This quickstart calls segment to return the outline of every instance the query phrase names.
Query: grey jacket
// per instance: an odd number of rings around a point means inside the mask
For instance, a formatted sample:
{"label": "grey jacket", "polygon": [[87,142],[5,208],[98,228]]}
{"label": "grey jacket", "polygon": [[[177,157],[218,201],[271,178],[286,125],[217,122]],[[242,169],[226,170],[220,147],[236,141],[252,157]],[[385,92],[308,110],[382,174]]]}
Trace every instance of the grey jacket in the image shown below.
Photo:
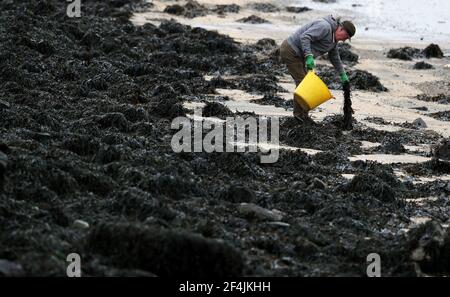
{"label": "grey jacket", "polygon": [[338,22],[330,15],[322,19],[311,22],[301,27],[288,38],[287,40],[289,44],[300,57],[303,57],[309,54],[313,54],[314,57],[320,56],[328,52],[329,59],[338,73],[345,71],[343,67],[335,39],[335,32],[338,26]]}

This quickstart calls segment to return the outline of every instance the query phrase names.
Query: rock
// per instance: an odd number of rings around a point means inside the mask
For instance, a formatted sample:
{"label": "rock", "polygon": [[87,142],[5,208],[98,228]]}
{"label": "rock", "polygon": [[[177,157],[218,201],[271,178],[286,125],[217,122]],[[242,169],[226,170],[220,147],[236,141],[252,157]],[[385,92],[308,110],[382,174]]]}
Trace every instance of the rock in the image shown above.
{"label": "rock", "polygon": [[277,221],[281,221],[283,217],[283,213],[277,210],[269,210],[252,203],[241,203],[238,208],[239,212],[243,215],[250,218],[254,218],[262,220]]}
{"label": "rock", "polygon": [[0,109],[5,109],[10,108],[10,103],[2,100],[0,100]]}
{"label": "rock", "polygon": [[21,265],[4,259],[0,259],[0,277],[22,277],[26,274],[25,273]]}
{"label": "rock", "polygon": [[428,108],[425,106],[422,106],[418,107],[413,107],[410,109],[415,109],[421,111],[428,111]]}
{"label": "rock", "polygon": [[420,61],[415,64],[413,68],[418,70],[429,69],[433,69],[434,67],[430,64],[423,61]]}
{"label": "rock", "polygon": [[145,270],[162,277],[177,277],[182,278],[195,276],[197,278],[213,278],[238,277],[242,275],[244,266],[244,259],[240,251],[226,243],[215,240],[205,238],[199,235],[187,232],[147,227],[139,224],[108,224],[102,223],[93,228],[86,241],[86,250],[108,257],[113,263],[119,267]]}
{"label": "rock", "polygon": [[304,12],[312,10],[311,9],[307,7],[288,6],[287,8],[286,6],[286,11],[288,12],[295,13],[299,13]]}
{"label": "rock", "polygon": [[290,227],[290,224],[283,222],[275,221],[277,222],[268,222],[267,224],[271,226],[281,227],[286,228]]}
{"label": "rock", "polygon": [[422,118],[418,118],[411,123],[417,128],[427,128],[427,126],[425,122]]}
{"label": "rock", "polygon": [[252,16],[247,17],[237,20],[237,22],[247,23],[256,24],[270,23],[270,22],[266,20],[255,15],[250,15]]}
{"label": "rock", "polygon": [[425,56],[427,58],[433,58],[431,57],[438,58],[443,58],[444,56],[443,52],[437,44],[431,44],[425,48],[422,52]]}
{"label": "rock", "polygon": [[250,189],[244,186],[230,186],[227,191],[223,194],[223,199],[230,202],[237,203],[247,202],[251,202],[256,200],[256,196],[254,192]]}
{"label": "rock", "polygon": [[79,229],[89,229],[89,223],[85,222],[87,221],[79,220],[75,220],[73,223],[73,227]]}

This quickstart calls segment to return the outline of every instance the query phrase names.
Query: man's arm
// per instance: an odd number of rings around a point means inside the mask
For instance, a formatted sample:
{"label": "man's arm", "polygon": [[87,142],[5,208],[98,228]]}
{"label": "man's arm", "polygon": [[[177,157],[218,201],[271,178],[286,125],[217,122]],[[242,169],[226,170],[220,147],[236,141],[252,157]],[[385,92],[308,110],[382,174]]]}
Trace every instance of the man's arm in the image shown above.
{"label": "man's arm", "polygon": [[339,54],[337,46],[336,45],[333,49],[328,52],[329,59],[332,64],[336,70],[339,74],[345,73],[345,71]]}

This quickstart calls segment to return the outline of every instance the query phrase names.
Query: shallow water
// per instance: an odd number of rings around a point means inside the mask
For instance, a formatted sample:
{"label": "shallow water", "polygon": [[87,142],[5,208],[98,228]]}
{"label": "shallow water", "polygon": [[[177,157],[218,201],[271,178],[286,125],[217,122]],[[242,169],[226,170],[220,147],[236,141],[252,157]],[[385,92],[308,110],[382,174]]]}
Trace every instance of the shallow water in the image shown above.
{"label": "shallow water", "polygon": [[[405,0],[389,1],[375,0],[377,1],[359,0],[339,0],[335,3],[326,4],[312,1],[313,0],[300,0],[298,6],[306,6],[343,16],[350,15],[358,29],[357,32],[359,38],[371,39],[390,40],[388,39],[416,42],[423,38],[423,41],[432,42],[443,42],[448,43],[450,39],[450,1],[446,0],[425,0],[411,1]],[[360,6],[352,7],[353,3]]]}

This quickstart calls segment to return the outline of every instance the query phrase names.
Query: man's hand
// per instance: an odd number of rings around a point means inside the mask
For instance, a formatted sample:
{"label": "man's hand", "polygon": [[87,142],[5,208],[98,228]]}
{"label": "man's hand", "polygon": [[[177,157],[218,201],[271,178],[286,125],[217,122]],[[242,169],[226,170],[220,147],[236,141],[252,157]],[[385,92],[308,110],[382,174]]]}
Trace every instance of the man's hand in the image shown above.
{"label": "man's hand", "polygon": [[313,70],[315,67],[314,58],[312,54],[306,56],[306,68],[309,70]]}
{"label": "man's hand", "polygon": [[340,75],[341,82],[344,84],[347,83],[349,83],[349,79],[346,73],[344,72],[343,71]]}

